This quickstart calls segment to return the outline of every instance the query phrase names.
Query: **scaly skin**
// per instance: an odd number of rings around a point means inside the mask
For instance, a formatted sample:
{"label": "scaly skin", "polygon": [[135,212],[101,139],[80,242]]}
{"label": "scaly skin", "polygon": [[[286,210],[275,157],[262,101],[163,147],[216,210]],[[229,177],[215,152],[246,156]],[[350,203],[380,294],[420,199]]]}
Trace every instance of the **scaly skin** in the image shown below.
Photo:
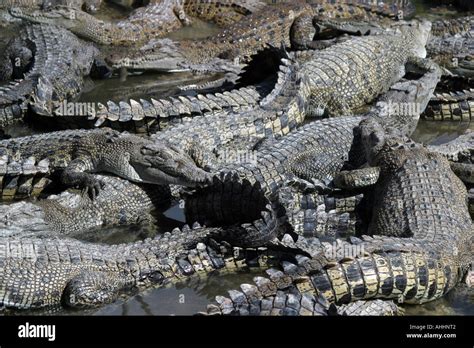
{"label": "scaly skin", "polygon": [[[373,2],[362,0],[308,0],[307,2],[323,10],[321,11],[324,16],[340,18],[367,19],[367,15],[376,19],[382,17],[395,18],[400,19],[407,18],[413,15],[415,8],[411,1],[392,0],[381,2]],[[336,16],[331,16],[331,11],[333,7],[338,7],[342,9],[340,14]],[[362,9],[367,14],[365,15],[356,14]]]}
{"label": "scaly skin", "polygon": [[[256,106],[271,90],[273,78],[258,85],[239,88],[223,92],[172,97],[168,98],[151,98],[137,100],[131,99],[127,102],[123,101],[116,103],[110,100],[106,104],[98,103],[96,112],[86,120],[81,116],[79,122],[83,123],[93,120],[95,128],[102,125],[120,129],[124,128],[130,132],[151,134],[165,129],[171,125],[180,123],[183,118],[227,110],[232,111],[244,111]],[[59,122],[62,118],[62,114],[56,113]],[[279,72],[281,77],[283,72]]]}
{"label": "scaly skin", "polygon": [[444,19],[433,22],[432,31],[432,35],[439,37],[453,36],[457,34],[464,35],[473,32],[474,16],[467,16],[465,17],[461,17],[450,19]]}
{"label": "scaly skin", "polygon": [[431,145],[427,147],[429,150],[440,154],[447,158],[449,161],[463,163],[474,163],[474,132],[470,130],[451,141],[443,144],[437,145]]}
{"label": "scaly skin", "polygon": [[[276,141],[262,144],[256,151],[254,162],[221,164],[212,184],[196,190],[186,199],[186,214],[189,219],[206,223],[224,223],[251,220],[255,218],[252,212],[260,210],[269,201],[274,202],[274,196],[288,179],[316,180],[325,187],[343,167],[347,159],[354,161],[354,165],[362,165],[366,160],[361,149],[357,144],[357,137],[354,133],[354,129],[363,118],[376,118],[389,127],[394,127],[408,134],[413,133],[420,114],[401,115],[397,114],[389,115],[384,112],[384,106],[387,102],[420,104],[420,111],[427,104],[441,74],[440,70],[426,74],[419,80],[408,81],[394,85],[392,90],[382,97],[374,108],[362,116],[342,117],[314,121],[298,128]],[[230,201],[235,202],[230,206],[226,203]]]}
{"label": "scaly skin", "polygon": [[[232,272],[244,267],[268,266],[272,264],[271,258],[280,259],[291,252],[251,249],[230,248],[219,244],[209,238],[219,238],[224,233],[246,233],[246,229],[259,229],[267,225],[264,221],[257,226],[220,228],[205,228],[195,225],[192,230],[188,227],[135,243],[115,245],[92,244],[71,239],[40,239],[30,238],[19,241],[9,238],[0,238],[0,305],[9,308],[28,309],[55,306],[91,307],[98,306],[114,301],[119,294],[132,288],[141,289],[152,286],[161,286],[193,276],[206,276],[209,272],[222,269],[223,272]],[[20,271],[24,269],[28,269],[27,274]]]}
{"label": "scaly skin", "polygon": [[[83,86],[83,77],[89,74],[94,60],[99,54],[98,50],[91,45],[78,40],[75,36],[66,30],[48,25],[29,25],[21,29],[18,37],[13,38],[2,55],[0,63],[0,80],[6,80],[0,90],[0,126],[3,127],[22,118],[29,105],[37,114],[51,115],[53,108],[64,100],[78,96]],[[32,66],[28,65],[33,62]]]}
{"label": "scaly skin", "polygon": [[452,76],[454,77],[445,77],[442,79],[425,111],[422,115],[422,118],[433,120],[449,120],[462,121],[471,120],[474,116],[474,80],[471,78]]}
{"label": "scaly skin", "polygon": [[465,33],[462,35],[458,34],[444,37],[432,37],[428,42],[426,47],[429,57],[439,64],[445,67],[453,73],[463,76],[474,76],[474,40],[473,36],[474,32],[472,29],[470,32]]}
{"label": "scaly skin", "polygon": [[139,185],[116,177],[99,175],[96,178],[101,181],[103,187],[96,199],[92,200],[77,192],[65,192],[57,196],[51,196],[47,199],[33,202],[25,201],[0,206],[0,214],[3,218],[0,224],[0,237],[14,237],[18,239],[53,237],[62,236],[75,237],[79,236],[83,239],[86,234],[98,234],[98,229],[108,227],[141,224],[152,220],[151,211],[157,207],[169,202],[169,188],[165,186],[151,185]]}
{"label": "scaly skin", "polygon": [[[288,244],[293,244],[307,252],[308,256],[296,258],[296,262],[282,263],[281,268],[267,271],[269,278],[256,277],[254,285],[243,284],[240,291],[229,292],[231,299],[217,298],[218,305],[211,306],[208,310],[229,313],[260,313],[255,310],[272,300],[278,290],[287,291],[295,286],[302,294],[308,293],[315,298],[322,296],[330,302],[339,304],[370,299],[391,299],[407,303],[423,303],[440,298],[460,282],[469,266],[472,258],[474,231],[467,207],[467,193],[461,181],[451,172],[448,161],[439,155],[431,153],[403,137],[385,135],[383,128],[372,119],[362,121],[360,131],[370,164],[379,166],[383,174],[376,184],[372,219],[368,230],[376,237],[353,238],[350,243],[340,241],[332,246],[321,244],[313,238],[300,238],[294,243],[291,237],[282,239]],[[347,251],[350,246],[359,248],[349,256]]]}
{"label": "scaly skin", "polygon": [[[345,100],[344,106],[349,114],[354,109],[374,99],[396,80],[408,58],[415,54],[408,43],[404,40],[404,60],[390,50],[400,47],[401,41],[411,37],[414,45],[417,41],[415,37],[423,38],[426,33],[423,27],[420,33],[418,29],[406,31],[404,35],[389,34],[382,36],[358,38],[338,44],[312,55],[306,62],[289,67],[285,78],[274,89],[254,110],[241,113],[218,113],[208,116],[183,119],[181,124],[152,136],[152,138],[169,143],[191,154],[198,165],[212,167],[213,152],[228,150],[251,150],[264,139],[284,135],[301,123],[307,115],[314,114],[315,106],[324,103],[330,114],[337,114],[341,108],[340,101]],[[368,46],[363,52],[356,48],[361,45]],[[373,59],[363,61],[362,57],[368,57],[373,53]],[[392,71],[381,70],[380,66],[390,67]],[[367,81],[367,71],[374,73]],[[346,57],[345,63],[340,63],[341,57]],[[379,49],[382,42],[385,50]],[[334,81],[329,80],[334,74]],[[335,69],[340,64],[340,70]],[[325,90],[321,89],[324,84]],[[328,83],[331,88],[327,88]]]}
{"label": "scaly skin", "polygon": [[306,189],[302,190],[296,187],[289,186],[281,187],[278,192],[278,200],[284,208],[285,221],[289,224],[293,232],[299,235],[307,237],[316,237],[325,239],[346,238],[356,235],[359,231],[360,219],[356,213],[363,196],[362,194],[353,195],[341,194],[334,194],[324,195],[315,190]]}
{"label": "scaly skin", "polygon": [[29,11],[24,9],[14,8],[10,10],[12,16],[37,23],[49,23],[65,27],[79,36],[103,45],[138,45],[163,36],[190,23],[189,15],[195,15],[206,20],[213,20],[219,24],[226,25],[230,22],[241,20],[244,16],[265,6],[260,0],[248,0],[235,2],[231,0],[215,0],[203,2],[196,0],[162,0],[152,2],[147,6],[136,9],[125,19],[117,23],[101,21],[86,13],[67,6],[59,6],[50,11]]}
{"label": "scaly skin", "polygon": [[182,118],[179,124],[152,135],[151,140],[166,143],[175,148],[179,148],[193,158],[198,166],[210,169],[217,168],[219,159],[216,154],[220,151],[250,150],[266,138],[279,137],[288,133],[297,126],[302,123],[306,115],[305,104],[308,97],[306,84],[299,79],[300,65],[296,63],[287,66],[288,68],[284,76],[279,80],[274,89],[258,106],[247,111],[236,111],[218,112],[202,116]]}
{"label": "scaly skin", "polygon": [[[311,41],[315,33],[313,26],[304,22],[306,18],[312,18],[313,14],[312,6],[297,2],[280,5],[276,7],[266,7],[246,17],[242,20],[224,29],[220,33],[203,40],[187,40],[175,41],[168,39],[157,40],[137,50],[120,52],[114,54],[107,59],[110,65],[115,68],[125,67],[131,69],[151,69],[163,71],[178,71],[189,70],[212,71],[222,71],[233,70],[236,66],[247,61],[249,57],[268,46],[280,47],[281,45],[290,46],[296,36],[289,33],[294,30],[303,34],[298,36],[302,42],[297,43],[302,46]],[[257,33],[255,28],[259,28]]]}
{"label": "scaly skin", "polygon": [[94,12],[99,9],[101,4],[102,0],[3,0],[0,4],[0,10],[7,10],[14,7],[37,10],[38,9],[46,10],[54,6],[59,5],[70,6],[68,7],[80,9],[83,8],[89,12]]}
{"label": "scaly skin", "polygon": [[82,130],[61,131],[6,140],[0,142],[1,157],[2,199],[9,199],[17,198],[39,194],[44,188],[53,174],[62,171],[61,181],[68,186],[77,186],[88,189],[93,197],[100,189],[100,181],[96,180],[90,173],[99,171],[112,173],[132,181],[159,184],[177,184],[192,185],[205,182],[208,176],[205,172],[196,168],[193,161],[181,152],[168,146],[164,147],[160,144],[134,135],[120,133],[105,128],[90,131]]}
{"label": "scaly skin", "polygon": [[[339,17],[345,8],[328,4],[324,5],[323,17],[317,15],[321,9],[317,6],[312,6],[299,1],[267,7],[246,17],[243,21],[238,22],[206,40],[192,40],[174,41],[165,39],[156,41],[135,51],[120,52],[108,58],[111,65],[116,68],[125,67],[131,69],[152,69],[166,71],[195,70],[214,71],[225,71],[238,63],[245,63],[251,55],[269,45],[278,47],[282,44],[299,48],[313,47],[316,43],[312,41],[316,33],[313,22],[321,21],[323,26],[328,17]],[[407,38],[408,50],[411,46],[411,40]],[[259,28],[259,32],[255,32],[254,28]],[[423,46],[424,42],[416,43]]]}

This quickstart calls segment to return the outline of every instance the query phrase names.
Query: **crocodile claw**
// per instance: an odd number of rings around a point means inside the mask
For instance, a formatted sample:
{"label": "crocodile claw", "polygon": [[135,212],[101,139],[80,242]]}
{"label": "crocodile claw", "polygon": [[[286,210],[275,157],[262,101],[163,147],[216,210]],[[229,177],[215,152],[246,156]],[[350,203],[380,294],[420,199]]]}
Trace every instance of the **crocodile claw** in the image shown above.
{"label": "crocodile claw", "polygon": [[95,200],[96,198],[104,187],[104,183],[101,181],[91,176],[87,176],[82,180],[78,186],[83,189],[82,190],[82,195],[84,196],[88,196],[91,200]]}

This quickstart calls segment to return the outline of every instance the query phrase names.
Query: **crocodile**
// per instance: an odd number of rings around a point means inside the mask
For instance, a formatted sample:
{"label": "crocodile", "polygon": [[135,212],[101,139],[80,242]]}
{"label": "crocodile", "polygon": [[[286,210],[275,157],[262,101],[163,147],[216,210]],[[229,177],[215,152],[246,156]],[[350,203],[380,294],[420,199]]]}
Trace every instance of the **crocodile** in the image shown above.
{"label": "crocodile", "polygon": [[[208,224],[236,222],[254,219],[253,212],[260,211],[263,205],[274,202],[278,203],[276,195],[286,181],[297,179],[317,181],[316,185],[324,189],[330,185],[332,179],[344,166],[348,157],[360,166],[366,161],[359,147],[353,144],[355,137],[354,130],[363,118],[375,118],[389,127],[395,127],[411,135],[416,127],[420,113],[426,105],[441,75],[441,71],[437,69],[424,75],[418,80],[410,80],[393,85],[392,89],[380,98],[377,104],[366,113],[359,116],[338,117],[313,121],[301,126],[280,139],[261,145],[253,156],[254,161],[220,165],[213,178],[212,184],[192,191],[185,201],[185,212],[188,219]],[[396,104],[420,104],[419,112],[411,114],[389,114],[385,106],[390,102]],[[235,202],[230,206],[225,202]]]}
{"label": "crocodile", "polygon": [[[95,307],[114,301],[120,294],[137,288],[141,289],[152,286],[162,286],[194,276],[207,276],[211,271],[234,272],[239,269],[251,267],[267,267],[272,264],[272,258],[279,259],[292,252],[276,248],[274,252],[269,249],[261,248],[246,249],[233,247],[227,243],[218,241],[223,233],[246,233],[250,229],[272,228],[273,220],[262,217],[259,225],[242,227],[238,226],[223,228],[206,228],[194,223],[192,229],[187,226],[139,242],[114,245],[95,244],[68,238],[27,238],[19,240],[6,237],[0,238],[0,263],[1,267],[0,286],[0,307],[26,309],[61,306],[78,308],[85,307]],[[26,268],[30,270],[26,273],[21,272]]]}
{"label": "crocodile", "polygon": [[[277,7],[267,7],[250,15],[206,39],[200,40],[185,40],[157,39],[150,42],[138,49],[115,52],[106,59],[112,67],[117,68],[138,69],[142,70],[149,69],[174,72],[179,71],[233,71],[247,62],[252,55],[268,46],[278,47],[282,45],[289,47],[291,43],[301,46],[305,46],[311,42],[316,32],[311,22],[313,14],[312,7],[300,2],[277,5]],[[255,28],[259,28],[258,33]]]}
{"label": "crocodile", "polygon": [[111,173],[135,182],[158,184],[198,185],[207,182],[209,174],[196,167],[192,159],[181,151],[166,144],[166,146],[131,134],[121,133],[105,128],[91,130],[67,130],[16,138],[0,141],[2,198],[6,199],[21,198],[40,194],[58,174],[61,183],[67,186],[78,186],[85,189],[93,197],[100,191],[101,183],[91,173],[100,171]]}
{"label": "crocodile", "polygon": [[474,116],[474,81],[472,78],[468,78],[456,76],[450,77],[443,77],[425,111],[422,115],[422,118],[430,120],[439,120],[470,121]]}
{"label": "crocodile", "polygon": [[55,6],[61,5],[66,6],[73,8],[81,9],[82,8],[89,12],[93,12],[97,11],[100,7],[102,0],[3,0],[0,4],[0,10],[7,10],[14,7],[29,9],[40,10],[46,10],[50,9]]}
{"label": "crocodile", "polygon": [[59,236],[76,237],[82,239],[93,234],[98,234],[97,229],[116,226],[135,225],[143,225],[154,222],[153,211],[160,207],[165,207],[169,202],[169,190],[167,186],[138,184],[119,178],[111,176],[97,175],[97,179],[104,185],[95,200],[74,191],[66,191],[57,196],[53,194],[46,199],[35,201],[22,201],[5,205],[0,205],[0,215],[3,219],[0,223],[0,237],[14,237],[18,239],[54,237]]}
{"label": "crocodile", "polygon": [[[274,302],[277,291],[287,292],[294,286],[302,294],[308,294],[314,298],[322,296],[331,303],[341,304],[370,299],[391,299],[401,303],[415,304],[428,302],[442,297],[461,281],[469,266],[472,258],[474,231],[467,207],[467,192],[463,185],[450,169],[448,161],[440,155],[431,152],[392,129],[389,134],[373,118],[361,121],[359,131],[369,164],[379,166],[381,174],[375,185],[371,218],[368,231],[372,236],[352,237],[348,243],[340,240],[332,245],[322,243],[315,237],[294,239],[288,235],[283,237],[285,243],[292,244],[306,251],[307,255],[292,262],[283,262],[279,268],[267,270],[268,278],[258,277],[254,279],[255,284],[241,284],[241,291],[231,290],[228,297],[217,297],[217,303],[208,307],[208,311],[229,314],[260,314],[259,310]],[[348,256],[348,250],[354,251]],[[436,198],[431,194],[436,191]]]}
{"label": "crocodile", "polygon": [[22,119],[30,107],[37,114],[51,114],[53,108],[64,100],[78,96],[82,89],[84,82],[83,77],[89,74],[95,59],[98,58],[99,52],[97,48],[81,41],[65,29],[49,25],[28,25],[21,29],[18,36],[13,38],[2,55],[0,65],[0,81],[2,80],[0,91],[0,126],[3,127]]}
{"label": "crocodile", "polygon": [[[137,50],[131,51],[118,52],[108,57],[108,62],[115,68],[140,69],[138,70],[150,69],[164,71],[180,71],[184,70],[209,71],[226,71],[233,68],[237,65],[246,63],[251,55],[270,45],[278,47],[283,43],[287,47],[291,46],[298,49],[317,48],[319,43],[313,40],[317,34],[318,30],[322,30],[329,18],[343,16],[344,7],[328,4],[324,4],[324,10],[320,15],[320,8],[299,1],[267,7],[248,16],[244,20],[224,29],[219,33],[204,40],[189,40],[175,41],[168,39],[155,40]],[[349,11],[348,14],[356,15],[357,11]],[[254,28],[260,28],[257,34]]]}
{"label": "crocodile", "polygon": [[474,21],[474,16],[467,16],[463,17],[459,17],[450,19],[442,19],[432,22],[432,36],[442,37],[458,35],[464,36],[464,35],[472,33],[473,29]]}
{"label": "crocodile", "polygon": [[116,23],[100,20],[85,12],[66,6],[58,6],[48,11],[29,10],[20,8],[12,8],[9,13],[14,17],[38,23],[45,23],[58,25],[68,29],[80,37],[90,40],[102,45],[133,46],[145,43],[152,39],[159,38],[186,25],[190,24],[191,20],[188,16],[195,16],[205,20],[214,21],[218,24],[225,26],[231,23],[242,20],[245,16],[264,7],[264,3],[259,0],[246,0],[242,1],[224,0],[201,1],[195,0],[154,0],[147,6],[137,8],[125,19]]}
{"label": "crocodile", "polygon": [[442,155],[447,159],[452,162],[463,163],[474,163],[474,133],[472,130],[468,130],[468,131],[452,140],[446,143],[438,145],[430,145],[426,147],[431,151],[436,152]]}
{"label": "crocodile", "polygon": [[450,162],[451,168],[456,175],[462,180],[468,189],[468,196],[469,210],[472,218],[474,218],[474,156],[474,132],[469,130],[465,133],[446,143],[438,145],[428,145],[427,149],[443,156]]}
{"label": "crocodile", "polygon": [[474,40],[473,36],[474,32],[471,27],[471,30],[463,34],[446,35],[442,37],[433,36],[428,42],[426,46],[429,57],[439,64],[445,67],[452,73],[464,76],[472,76],[474,69]]}
{"label": "crocodile", "polygon": [[64,117],[60,110],[54,111],[55,123],[64,118],[68,125],[77,121],[81,123],[92,123],[94,127],[105,126],[126,130],[136,133],[143,133],[152,134],[165,129],[171,125],[180,123],[183,118],[200,115],[204,115],[215,112],[232,111],[246,111],[258,106],[259,102],[271,92],[277,82],[283,83],[288,76],[287,75],[291,68],[293,53],[282,61],[277,73],[256,84],[245,85],[228,90],[205,94],[185,92],[181,95],[165,98],[152,98],[115,102],[110,100],[105,103],[98,103],[94,112],[87,115],[87,121],[82,117]]}
{"label": "crocodile", "polygon": [[244,316],[248,315],[259,316],[325,316],[329,315],[350,316],[399,316],[404,314],[404,310],[392,301],[386,301],[378,299],[369,301],[365,301],[361,300],[338,306],[331,304],[321,296],[317,297],[309,293],[303,293],[295,285],[284,289],[279,289],[273,293],[267,290],[260,300],[258,291],[250,285],[242,284],[242,292],[233,290],[229,291],[229,297],[220,296],[216,297],[216,304],[210,304],[205,312],[198,313],[208,315],[237,315]]}
{"label": "crocodile", "polygon": [[362,227],[362,223],[359,210],[364,198],[363,193],[343,193],[321,194],[317,189],[308,187],[299,187],[298,183],[285,182],[284,186],[280,187],[277,193],[278,200],[284,209],[285,220],[292,233],[306,237],[316,236],[322,240],[333,240],[337,238],[345,239],[349,237],[358,235]]}
{"label": "crocodile", "polygon": [[318,116],[324,105],[329,114],[350,114],[353,108],[361,107],[374,99],[400,78],[400,72],[407,61],[417,53],[410,48],[409,41],[419,49],[418,45],[426,34],[426,23],[407,28],[404,35],[392,34],[357,38],[337,44],[308,57],[306,62],[290,65],[285,79],[276,85],[273,91],[259,103],[257,107],[249,111],[216,113],[209,115],[182,119],[180,124],[151,136],[153,140],[167,142],[191,155],[200,167],[211,168],[216,166],[216,152],[243,150],[251,150],[265,139],[276,138],[286,134],[302,123],[307,114]]}

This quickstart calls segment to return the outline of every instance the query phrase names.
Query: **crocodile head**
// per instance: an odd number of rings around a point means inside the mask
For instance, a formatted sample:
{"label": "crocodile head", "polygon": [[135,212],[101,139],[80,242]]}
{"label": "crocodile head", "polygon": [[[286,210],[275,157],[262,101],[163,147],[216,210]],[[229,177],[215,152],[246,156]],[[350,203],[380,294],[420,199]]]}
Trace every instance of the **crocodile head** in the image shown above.
{"label": "crocodile head", "polygon": [[459,60],[453,61],[451,66],[448,66],[448,69],[452,70],[455,73],[462,76],[474,77],[474,55],[470,54]]}
{"label": "crocodile head", "polygon": [[131,151],[126,155],[129,156],[128,162],[139,179],[137,181],[148,183],[161,184],[172,184],[193,187],[204,185],[210,182],[211,174],[203,170],[196,165],[192,158],[182,151],[166,143],[156,142],[149,142],[147,141],[135,151]]}
{"label": "crocodile head", "polygon": [[117,50],[106,58],[106,62],[112,67],[116,69],[121,68],[125,68],[133,70],[148,69],[170,72],[176,72],[189,70],[180,64],[185,62],[186,58],[178,47],[178,44],[169,39],[163,39],[161,40],[154,40],[141,48],[135,50],[131,49],[121,50]]}
{"label": "crocodile head", "polygon": [[390,163],[388,162],[401,160],[399,151],[396,155],[391,154],[395,151],[417,147],[420,146],[407,137],[399,129],[388,126],[384,127],[383,125],[372,118],[368,118],[360,122],[357,130],[360,134],[362,146],[369,164],[373,166],[377,166],[383,163],[390,165]]}
{"label": "crocodile head", "polygon": [[408,22],[403,22],[398,26],[402,34],[406,39],[407,44],[409,44],[411,48],[413,55],[420,58],[426,58],[427,54],[425,47],[430,36],[431,29],[432,25],[430,21],[424,20],[420,21],[415,20]]}
{"label": "crocodile head", "polygon": [[139,49],[134,50],[130,49],[124,50],[117,50],[106,58],[106,62],[114,69],[125,68],[132,70],[152,70],[164,72],[181,72],[188,71],[213,72],[233,72],[238,71],[238,61],[234,61],[218,58],[212,58],[200,59],[196,57],[199,55],[198,49],[188,42],[182,41],[178,42],[168,39],[151,40],[151,41]]}

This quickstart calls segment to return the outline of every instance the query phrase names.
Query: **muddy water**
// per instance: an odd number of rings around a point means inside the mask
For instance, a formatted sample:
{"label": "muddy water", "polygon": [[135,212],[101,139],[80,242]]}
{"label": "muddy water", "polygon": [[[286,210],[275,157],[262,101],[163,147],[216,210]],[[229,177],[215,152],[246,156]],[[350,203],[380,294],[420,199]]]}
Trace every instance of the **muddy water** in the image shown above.
{"label": "muddy water", "polygon": [[[206,305],[217,295],[224,294],[228,289],[237,288],[242,282],[251,282],[254,276],[262,274],[261,270],[224,275],[216,273],[202,279],[193,279],[165,288],[151,289],[136,295],[122,299],[96,310],[79,311],[64,310],[58,314],[101,315],[181,315],[194,314],[205,309]],[[107,80],[87,82],[87,89],[80,98],[81,101],[104,102],[110,99],[117,101],[133,98],[148,97],[164,97],[177,93],[182,85],[206,81],[214,77],[192,75],[188,73],[174,74],[145,73],[131,76],[116,76]],[[176,205],[158,217],[154,228],[142,227],[112,228],[102,232],[100,241],[107,243],[115,243],[130,242],[181,226],[185,223],[183,211]],[[423,305],[405,306],[406,314],[417,315],[474,315],[474,299],[472,294],[461,288],[454,291],[441,300]],[[474,129],[470,122],[436,122],[420,121],[413,138],[417,141],[429,144],[441,144],[454,138],[469,128]],[[192,25],[170,35],[174,39],[200,38],[215,34],[218,30],[214,25],[197,21]],[[417,16],[432,19],[461,15],[451,8],[432,8],[426,2],[416,1]],[[123,18],[128,11],[116,6],[99,12],[98,16],[106,20]],[[15,136],[31,134],[35,131],[24,125],[16,125],[8,128],[8,133]],[[0,29],[0,51],[9,39],[14,35],[15,27]]]}

